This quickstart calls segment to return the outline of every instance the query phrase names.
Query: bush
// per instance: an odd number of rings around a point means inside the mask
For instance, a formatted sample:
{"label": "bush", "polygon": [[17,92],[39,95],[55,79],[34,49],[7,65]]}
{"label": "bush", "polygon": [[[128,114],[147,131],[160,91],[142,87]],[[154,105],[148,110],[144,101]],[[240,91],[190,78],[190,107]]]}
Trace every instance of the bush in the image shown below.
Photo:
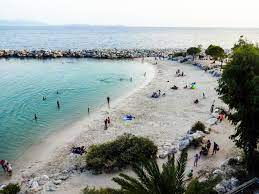
{"label": "bush", "polygon": [[87,187],[83,189],[83,194],[120,194],[124,193],[122,191],[109,188],[103,188],[97,189],[93,188],[91,189],[88,187]]}
{"label": "bush", "polygon": [[11,183],[9,184],[1,190],[0,189],[0,194],[18,194],[16,193],[20,192],[20,186],[17,184],[13,184]]}
{"label": "bush", "polygon": [[173,57],[177,57],[181,56],[186,57],[186,52],[175,52],[173,55]]}
{"label": "bush", "polygon": [[201,122],[199,121],[197,122],[193,125],[191,130],[194,132],[199,131],[201,131],[205,133],[206,132],[205,129],[205,125]]}
{"label": "bush", "polygon": [[210,178],[207,180],[203,182],[199,182],[197,178],[193,179],[189,184],[185,193],[186,194],[217,194],[217,192],[213,189],[221,180],[221,178],[219,177],[215,178]]}
{"label": "bush", "polygon": [[157,146],[155,146],[153,142],[146,138],[141,137],[137,137],[133,135],[127,134],[122,135],[124,136],[119,136],[116,140],[102,144],[98,145],[94,145],[90,147],[86,155],[86,166],[88,170],[92,170],[99,173],[103,171],[108,172],[112,171],[112,170],[124,168],[133,163],[141,162],[143,160],[152,158],[156,157],[157,151]]}
{"label": "bush", "polygon": [[193,139],[190,144],[190,145],[195,147],[195,148],[199,147],[202,143],[203,141],[203,137],[198,137],[200,138]]}

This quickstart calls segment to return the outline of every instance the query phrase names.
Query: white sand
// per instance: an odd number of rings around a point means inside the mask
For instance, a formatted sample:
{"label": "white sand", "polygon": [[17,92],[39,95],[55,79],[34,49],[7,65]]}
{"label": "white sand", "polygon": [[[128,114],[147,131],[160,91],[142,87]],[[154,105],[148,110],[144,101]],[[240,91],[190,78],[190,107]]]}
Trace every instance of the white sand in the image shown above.
{"label": "white sand", "polygon": [[[223,104],[217,97],[215,89],[217,83],[216,79],[209,74],[196,68],[191,65],[168,61],[158,61],[158,65],[154,65],[155,75],[149,75],[145,83],[141,86],[115,102],[111,102],[111,109],[104,107],[97,111],[89,118],[84,119],[63,130],[52,135],[42,143],[31,148],[18,162],[18,167],[19,171],[12,178],[18,180],[22,173],[27,174],[45,174],[49,175],[66,169],[76,162],[70,159],[69,150],[72,145],[83,145],[87,147],[93,144],[100,143],[111,140],[124,133],[129,133],[150,138],[159,148],[159,152],[162,150],[164,145],[172,144],[177,147],[179,138],[185,134],[195,122],[199,120],[205,122],[209,117],[211,103],[216,100],[215,106],[223,106]],[[201,169],[212,169],[220,165],[220,163],[235,152],[234,145],[232,141],[228,139],[229,135],[233,133],[233,128],[228,121],[224,121],[218,125],[212,127],[212,133],[207,137],[219,144],[220,150],[216,156],[210,156],[199,161],[197,168],[194,168],[195,172]],[[81,189],[87,185],[94,186],[116,186],[110,179],[115,175],[101,175],[95,176],[88,173],[83,173],[79,175],[75,175],[60,185],[59,189],[56,193],[78,193]],[[188,160],[187,170],[193,167],[193,156],[199,150],[190,150]],[[160,89],[162,93],[166,92],[166,96],[155,99],[150,98],[151,93]],[[109,115],[111,118],[111,125],[108,130],[104,131],[103,120]],[[126,122],[122,120],[122,116],[126,114],[132,114],[137,118],[131,122]],[[187,89],[183,89],[184,85],[196,82],[198,87],[194,90]],[[175,73],[177,69],[181,69],[188,76],[182,77],[176,77]],[[200,101],[199,105],[192,103],[197,97]],[[176,90],[169,89],[176,84],[180,89]],[[206,95],[207,99],[202,99],[203,91]],[[154,59],[148,59],[150,63],[154,63]]]}

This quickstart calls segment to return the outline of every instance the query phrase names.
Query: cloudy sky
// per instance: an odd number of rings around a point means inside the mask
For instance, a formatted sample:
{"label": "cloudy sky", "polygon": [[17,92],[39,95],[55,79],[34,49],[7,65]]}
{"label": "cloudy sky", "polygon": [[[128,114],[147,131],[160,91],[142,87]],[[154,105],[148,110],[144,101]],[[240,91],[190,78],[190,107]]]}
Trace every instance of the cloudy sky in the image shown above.
{"label": "cloudy sky", "polygon": [[51,24],[79,24],[102,25],[117,25],[140,26],[169,26],[200,27],[255,27],[259,28],[259,0],[0,0],[0,20],[20,20],[39,21]]}

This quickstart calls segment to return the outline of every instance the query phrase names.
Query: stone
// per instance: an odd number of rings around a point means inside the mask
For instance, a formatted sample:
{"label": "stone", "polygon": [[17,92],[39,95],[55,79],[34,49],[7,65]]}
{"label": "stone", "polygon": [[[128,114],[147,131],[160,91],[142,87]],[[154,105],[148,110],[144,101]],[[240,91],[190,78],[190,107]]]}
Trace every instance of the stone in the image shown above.
{"label": "stone", "polygon": [[225,187],[220,184],[218,184],[215,186],[215,190],[219,193],[226,193],[227,191]]}
{"label": "stone", "polygon": [[213,171],[213,175],[216,176],[221,176],[225,174],[222,170],[218,169],[217,169]]}

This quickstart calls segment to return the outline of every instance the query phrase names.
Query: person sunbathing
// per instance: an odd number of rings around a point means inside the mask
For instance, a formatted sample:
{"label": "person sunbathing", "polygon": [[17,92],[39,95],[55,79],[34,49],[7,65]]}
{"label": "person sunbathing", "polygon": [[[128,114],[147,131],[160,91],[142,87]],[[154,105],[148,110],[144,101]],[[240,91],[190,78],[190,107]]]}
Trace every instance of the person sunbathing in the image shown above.
{"label": "person sunbathing", "polygon": [[177,90],[178,88],[175,84],[172,88],[171,86],[171,89]]}
{"label": "person sunbathing", "polygon": [[0,160],[0,165],[1,163],[2,167],[6,173],[10,176],[12,175],[12,168],[10,163],[6,160]]}
{"label": "person sunbathing", "polygon": [[83,155],[85,152],[85,147],[83,146],[79,147],[76,147],[72,148],[72,153],[77,154]]}
{"label": "person sunbathing", "polygon": [[197,99],[193,102],[196,104],[200,103],[199,102],[199,100]]}

